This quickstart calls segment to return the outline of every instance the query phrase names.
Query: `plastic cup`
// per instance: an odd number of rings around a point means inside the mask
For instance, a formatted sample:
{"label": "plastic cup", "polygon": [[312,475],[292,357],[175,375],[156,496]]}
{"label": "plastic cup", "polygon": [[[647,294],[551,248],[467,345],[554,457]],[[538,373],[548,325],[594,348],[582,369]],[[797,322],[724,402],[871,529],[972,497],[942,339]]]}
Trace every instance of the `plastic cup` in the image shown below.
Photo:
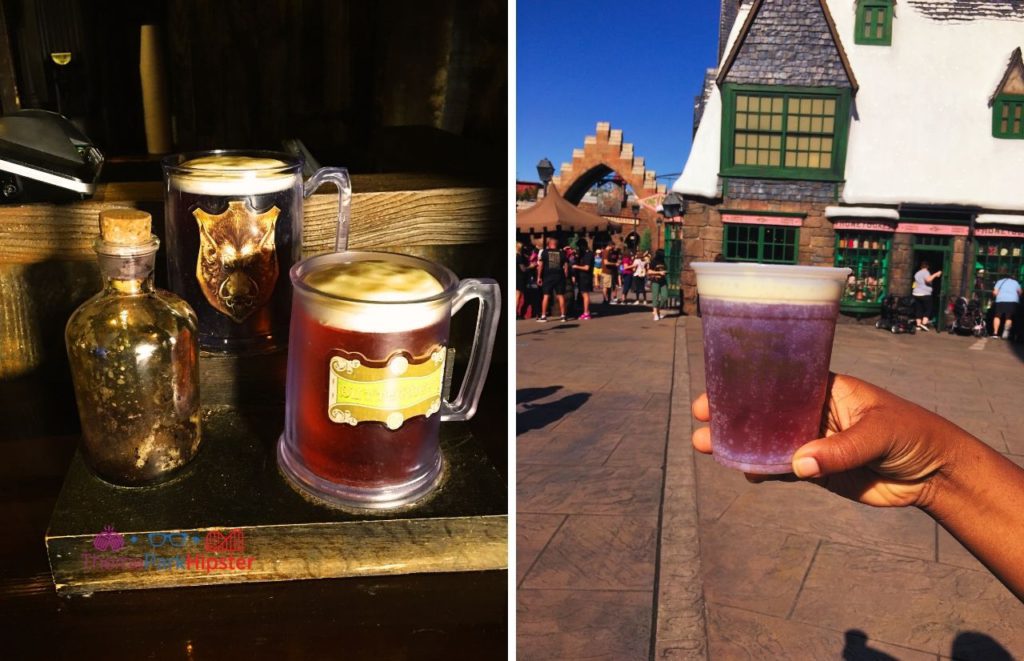
{"label": "plastic cup", "polygon": [[820,435],[839,300],[850,269],[740,263],[693,263],[702,312],[706,379],[711,415],[711,439],[714,458],[721,464],[755,474],[779,474],[791,472],[791,460],[796,449]]}

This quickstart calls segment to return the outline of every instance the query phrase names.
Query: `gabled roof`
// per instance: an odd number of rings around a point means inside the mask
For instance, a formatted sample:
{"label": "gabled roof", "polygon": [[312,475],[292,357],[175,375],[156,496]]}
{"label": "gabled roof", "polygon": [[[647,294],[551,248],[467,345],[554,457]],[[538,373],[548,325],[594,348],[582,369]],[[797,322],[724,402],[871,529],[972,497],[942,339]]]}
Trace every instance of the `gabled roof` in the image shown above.
{"label": "gabled roof", "polygon": [[[901,204],[974,206],[986,211],[1024,212],[1024,192],[1019,175],[1024,164],[1024,141],[999,139],[992,136],[992,110],[988,100],[1007,78],[1007,55],[1024,44],[1024,1],[1014,0],[998,15],[981,14],[968,19],[952,20],[952,11],[966,4],[960,0],[922,2],[902,0],[900,13],[893,21],[893,44],[885,47],[854,44],[856,6],[853,0],[826,0],[838,34],[846,43],[848,60],[858,73],[860,86],[850,124],[845,173],[840,202],[850,205],[892,206]],[[720,172],[722,99],[720,87],[713,86],[685,166],[672,190],[690,196],[713,199],[720,195]],[[761,2],[742,6],[738,20],[747,31],[752,13]],[[729,53],[739,50],[740,25],[734,27]],[[951,10],[948,18],[938,18],[940,4]]]}
{"label": "gabled roof", "polygon": [[[726,58],[719,70],[716,81],[719,86],[723,84],[727,75],[740,51],[759,12],[765,0],[755,0],[749,11],[737,37],[733,42]],[[817,0],[822,11],[841,61],[854,93],[858,91],[858,83],[851,66],[837,31],[835,23],[828,8],[825,0]]]}
{"label": "gabled roof", "polygon": [[1015,77],[1014,82],[1019,85],[1024,83],[1024,61],[1022,61],[1022,49],[1018,46],[1011,55],[1009,63],[1003,76],[989,100],[990,107],[994,102],[996,97],[1000,94],[1004,92],[1012,77]]}

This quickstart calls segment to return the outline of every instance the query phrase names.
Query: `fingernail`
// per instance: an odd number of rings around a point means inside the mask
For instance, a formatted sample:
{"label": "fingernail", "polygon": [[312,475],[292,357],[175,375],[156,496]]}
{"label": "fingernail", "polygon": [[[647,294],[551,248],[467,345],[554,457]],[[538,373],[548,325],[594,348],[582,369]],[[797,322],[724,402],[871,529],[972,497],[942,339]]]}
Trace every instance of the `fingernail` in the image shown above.
{"label": "fingernail", "polygon": [[793,463],[794,473],[800,478],[811,478],[820,476],[820,468],[817,461],[812,457],[805,457],[797,459]]}

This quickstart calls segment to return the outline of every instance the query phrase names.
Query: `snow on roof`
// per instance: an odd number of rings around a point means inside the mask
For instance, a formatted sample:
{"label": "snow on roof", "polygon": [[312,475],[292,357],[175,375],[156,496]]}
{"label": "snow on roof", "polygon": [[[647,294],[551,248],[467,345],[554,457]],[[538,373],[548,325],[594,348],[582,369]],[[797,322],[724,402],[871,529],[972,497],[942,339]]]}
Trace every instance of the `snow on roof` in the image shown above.
{"label": "snow on roof", "polygon": [[[712,85],[697,132],[694,136],[689,156],[681,174],[672,187],[674,192],[707,198],[714,198],[718,196],[718,175],[720,164],[720,148],[722,104],[719,85]],[[739,9],[731,31],[723,50],[723,57],[728,57],[748,16],[752,5],[744,3]]]}
{"label": "snow on roof", "polygon": [[1012,51],[1024,41],[1024,27],[1014,14],[957,22],[936,22],[912,3],[897,3],[891,47],[853,45],[854,2],[829,1],[840,34],[845,38],[851,64],[862,84],[855,100],[855,119],[851,122],[842,201],[849,204],[892,204],[905,203],[971,205],[992,209],[1024,209],[1024,189],[1021,185],[1021,170],[1024,166],[1024,142],[993,138],[989,98],[1006,71]]}
{"label": "snow on roof", "polygon": [[[896,3],[891,46],[856,45],[853,38],[856,4],[853,0],[826,1],[860,88],[854,99],[841,203],[859,205],[933,204],[975,206],[995,210],[1024,210],[1024,187],[1020,184],[1024,165],[1024,141],[993,138],[989,97],[1004,75],[1013,50],[1024,43],[1024,11],[1012,3],[974,2],[978,7],[999,4],[1012,10],[960,14],[962,0]],[[717,86],[712,91],[683,173],[672,187],[675,192],[709,198],[718,196],[722,100]],[[724,53],[728,54],[751,7],[745,4],[740,10]]]}
{"label": "snow on roof", "polygon": [[1024,226],[1024,215],[996,214],[978,214],[976,217],[976,224],[996,224],[1017,225]]}
{"label": "snow on roof", "polygon": [[899,213],[896,209],[873,207],[854,207],[828,206],[825,210],[825,218],[874,218],[894,220],[899,220]]}

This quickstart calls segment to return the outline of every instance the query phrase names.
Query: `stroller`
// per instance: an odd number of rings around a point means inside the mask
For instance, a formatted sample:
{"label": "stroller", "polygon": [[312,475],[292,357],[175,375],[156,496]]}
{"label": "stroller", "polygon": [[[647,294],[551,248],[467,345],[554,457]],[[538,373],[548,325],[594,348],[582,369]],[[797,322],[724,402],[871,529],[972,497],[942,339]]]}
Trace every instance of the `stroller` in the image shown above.
{"label": "stroller", "polygon": [[986,322],[985,317],[980,308],[980,304],[974,299],[969,300],[961,295],[955,302],[953,306],[953,321],[947,331],[952,334],[963,335],[972,335],[976,337],[983,337],[986,332]]}
{"label": "stroller", "polygon": [[876,324],[876,328],[888,330],[895,334],[902,333],[916,334],[916,322],[914,315],[913,297],[909,296],[900,297],[889,295],[883,299],[880,317]]}

